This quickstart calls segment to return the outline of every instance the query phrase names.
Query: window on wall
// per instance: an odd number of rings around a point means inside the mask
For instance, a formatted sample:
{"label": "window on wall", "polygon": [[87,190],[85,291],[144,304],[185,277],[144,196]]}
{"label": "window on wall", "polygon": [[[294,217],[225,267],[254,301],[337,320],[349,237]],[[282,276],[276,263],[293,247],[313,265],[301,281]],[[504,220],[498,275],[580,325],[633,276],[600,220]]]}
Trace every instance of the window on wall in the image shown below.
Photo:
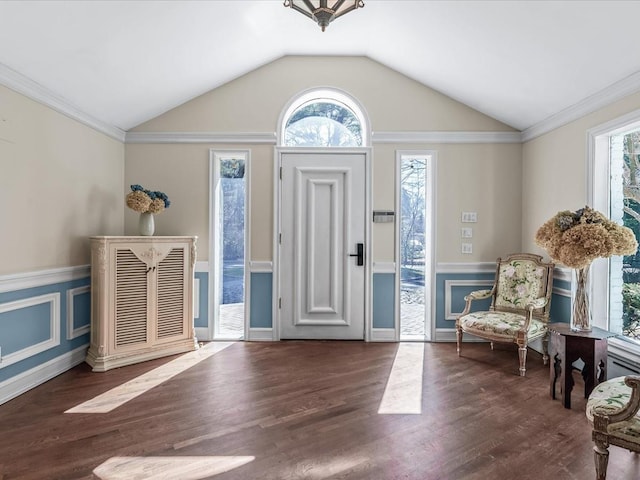
{"label": "window on wall", "polygon": [[212,223],[213,227],[212,242],[212,302],[214,334],[214,339],[242,339],[244,335],[245,317],[245,288],[247,256],[246,248],[248,208],[248,198],[247,177],[249,156],[248,152],[222,152],[212,152],[213,191],[211,196],[212,204]]}
{"label": "window on wall", "polygon": [[[589,201],[596,209],[609,215],[611,219],[632,229],[640,241],[640,111],[613,121],[589,132],[590,145]],[[632,353],[635,361],[640,360],[640,252],[631,255],[595,260],[594,267],[592,301],[595,324],[621,335],[617,340],[612,339],[610,343],[628,353]]]}
{"label": "window on wall", "polygon": [[297,97],[285,111],[282,126],[281,142],[284,146],[301,147],[358,147],[366,145],[366,126],[362,110],[352,98],[341,92],[331,89],[318,89],[304,93]]}
{"label": "window on wall", "polygon": [[[614,135],[611,139],[611,201],[612,209],[616,209],[618,217],[621,212],[623,224],[633,230],[637,239],[640,239],[640,129],[626,134]],[[610,327],[640,347],[640,255],[637,251],[635,254],[616,259],[612,263],[612,268],[621,269],[622,276],[621,293],[614,290],[613,281],[610,289],[611,293],[621,294],[622,301],[621,310],[610,322]]]}

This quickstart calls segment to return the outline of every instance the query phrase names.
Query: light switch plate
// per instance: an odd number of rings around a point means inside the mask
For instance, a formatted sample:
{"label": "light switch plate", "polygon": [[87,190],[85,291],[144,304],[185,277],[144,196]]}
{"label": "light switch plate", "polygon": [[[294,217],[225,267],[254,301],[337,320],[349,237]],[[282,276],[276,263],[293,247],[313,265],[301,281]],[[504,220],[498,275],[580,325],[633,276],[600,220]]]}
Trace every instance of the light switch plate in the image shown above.
{"label": "light switch plate", "polygon": [[477,212],[462,212],[462,223],[473,223],[477,222]]}
{"label": "light switch plate", "polygon": [[463,227],[461,230],[461,237],[464,238],[472,238],[473,234],[473,229],[470,227]]}
{"label": "light switch plate", "polygon": [[464,254],[472,254],[472,244],[470,243],[462,243],[461,248],[461,253]]}

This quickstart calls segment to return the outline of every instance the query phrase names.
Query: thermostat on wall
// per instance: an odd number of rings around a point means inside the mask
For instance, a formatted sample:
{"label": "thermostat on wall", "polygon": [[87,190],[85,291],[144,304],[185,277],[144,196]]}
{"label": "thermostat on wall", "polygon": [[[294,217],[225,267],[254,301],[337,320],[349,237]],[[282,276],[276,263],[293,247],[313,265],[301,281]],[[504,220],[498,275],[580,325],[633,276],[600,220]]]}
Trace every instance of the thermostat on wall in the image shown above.
{"label": "thermostat on wall", "polygon": [[393,211],[374,211],[373,214],[373,222],[376,223],[390,223],[394,222],[395,212]]}

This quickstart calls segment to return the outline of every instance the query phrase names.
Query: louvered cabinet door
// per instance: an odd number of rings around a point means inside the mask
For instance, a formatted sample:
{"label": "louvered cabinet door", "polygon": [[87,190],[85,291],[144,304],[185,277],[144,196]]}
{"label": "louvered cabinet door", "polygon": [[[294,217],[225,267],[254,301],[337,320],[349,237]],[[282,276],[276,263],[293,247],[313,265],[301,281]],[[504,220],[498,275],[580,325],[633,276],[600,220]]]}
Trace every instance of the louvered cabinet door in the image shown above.
{"label": "louvered cabinet door", "polygon": [[158,262],[155,272],[155,288],[156,292],[155,309],[155,342],[163,342],[172,341],[177,338],[185,338],[189,325],[184,321],[189,319],[187,314],[188,310],[185,279],[186,273],[186,257],[188,253],[186,247],[173,247],[165,258]]}
{"label": "louvered cabinet door", "polygon": [[138,348],[142,345],[147,345],[150,339],[149,332],[148,312],[149,296],[149,275],[151,270],[146,263],[139,259],[130,248],[114,248],[115,265],[114,306],[114,323],[113,340],[114,352]]}

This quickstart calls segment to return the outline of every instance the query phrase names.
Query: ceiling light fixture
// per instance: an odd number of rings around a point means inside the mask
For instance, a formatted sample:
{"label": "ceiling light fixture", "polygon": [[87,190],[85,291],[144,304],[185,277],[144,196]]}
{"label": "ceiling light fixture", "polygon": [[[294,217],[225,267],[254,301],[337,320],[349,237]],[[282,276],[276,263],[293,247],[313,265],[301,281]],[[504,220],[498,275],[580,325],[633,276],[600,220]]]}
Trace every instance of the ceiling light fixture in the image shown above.
{"label": "ceiling light fixture", "polygon": [[[284,0],[284,6],[289,7],[316,21],[324,33],[327,26],[334,20],[345,14],[358,8],[364,7],[364,0]],[[327,5],[331,2],[331,6]]]}

